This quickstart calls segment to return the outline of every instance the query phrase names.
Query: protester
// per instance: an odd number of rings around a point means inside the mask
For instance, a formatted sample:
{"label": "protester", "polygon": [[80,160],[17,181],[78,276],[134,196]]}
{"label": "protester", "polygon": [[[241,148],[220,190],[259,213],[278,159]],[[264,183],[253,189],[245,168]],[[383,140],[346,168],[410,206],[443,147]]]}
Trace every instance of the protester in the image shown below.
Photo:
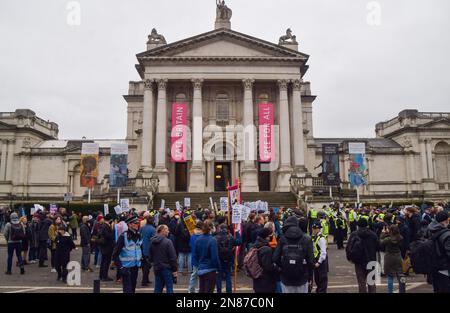
{"label": "protester", "polygon": [[175,234],[174,232],[175,240],[175,244],[176,250],[178,254],[178,270],[180,274],[184,274],[183,270],[185,269],[185,265],[187,265],[187,271],[189,274],[192,273],[191,254],[191,249],[189,244],[190,240],[190,235],[189,231],[186,226],[184,221],[178,213],[175,217],[177,224],[175,228]]}
{"label": "protester", "polygon": [[121,234],[114,249],[113,256],[112,256],[117,266],[120,270],[121,274],[123,289],[123,293],[135,293],[139,269],[141,267],[142,253],[142,245],[143,241],[139,232],[140,222],[136,215],[133,215],[125,221],[128,226],[128,230]]}
{"label": "protester", "polygon": [[156,230],[156,235],[152,238],[150,248],[150,260],[154,269],[155,281],[154,293],[162,293],[165,286],[167,293],[173,293],[173,284],[176,283],[178,266],[176,252],[172,241],[168,239],[169,233],[169,229],[167,225],[159,225]]}
{"label": "protester", "polygon": [[101,225],[98,234],[97,243],[99,247],[101,254],[101,262],[99,276],[100,280],[105,282],[114,281],[108,275],[109,268],[111,264],[112,256],[114,245],[114,241],[113,232],[111,227],[111,223],[113,219],[112,215],[108,214],[103,218],[99,220]]}
{"label": "protester", "polygon": [[359,293],[376,293],[376,286],[375,281],[367,281],[367,277],[369,272],[367,268],[368,263],[377,261],[377,253],[379,250],[379,242],[375,233],[368,228],[368,221],[364,218],[360,218],[358,221],[358,230],[352,233],[349,238],[346,250],[347,259],[355,265],[355,272],[358,283]]}
{"label": "protester", "polygon": [[50,214],[46,214],[42,212],[41,215],[41,219],[39,223],[39,237],[38,235],[39,241],[39,267],[47,267],[49,266],[44,263],[47,259],[47,250],[49,247],[49,231],[50,227],[53,223],[51,219],[50,218]]}
{"label": "protester", "polygon": [[72,212],[72,214],[69,218],[69,224],[72,234],[72,236],[73,240],[77,240],[77,230],[79,226],[78,221],[78,217],[76,213],[74,212]]}
{"label": "protester", "polygon": [[385,249],[384,262],[384,274],[387,275],[388,293],[393,293],[394,278],[396,278],[401,285],[402,269],[402,262],[401,251],[403,238],[400,234],[399,229],[397,225],[392,225],[390,226],[385,226],[382,232],[381,237],[380,247]]}
{"label": "protester", "polygon": [[450,216],[447,211],[441,211],[436,214],[436,219],[429,225],[428,229],[430,234],[430,238],[436,243],[435,257],[437,258],[436,267],[431,274],[432,285],[435,293],[450,293],[450,237],[449,220]]}
{"label": "protester", "polygon": [[213,293],[217,278],[217,272],[219,269],[219,261],[217,241],[211,234],[214,232],[213,224],[211,220],[206,220],[203,224],[203,233],[196,241],[195,247],[193,252],[194,256],[198,263],[199,289],[199,293]]}
{"label": "protester", "polygon": [[34,264],[38,262],[39,250],[39,214],[35,213],[32,218],[32,220],[30,226],[30,241],[29,256],[30,264]]}
{"label": "protester", "polygon": [[[196,258],[194,253],[191,253],[191,260],[193,268],[193,269],[189,282],[189,287],[188,289],[189,293],[196,293],[196,287],[198,290],[198,262]],[[192,252],[194,252],[195,246],[197,240],[203,233],[202,228],[203,230],[203,222],[199,220],[198,220],[195,227],[193,235],[190,238],[190,247]]]}
{"label": "protester", "polygon": [[23,240],[22,241],[22,258],[24,266],[29,264],[28,259],[28,254],[31,238],[31,232],[30,228],[28,224],[27,218],[26,216],[22,216],[19,220],[21,225],[24,227],[25,231],[25,236]]}
{"label": "protester", "polygon": [[309,274],[314,265],[313,247],[311,238],[298,227],[298,221],[296,217],[292,216],[286,219],[286,222],[282,229],[283,235],[281,239],[279,240],[273,256],[273,260],[281,269],[281,283],[283,293],[308,293],[308,283],[311,279]]}
{"label": "protester", "polygon": [[20,272],[22,275],[26,273],[25,272],[23,261],[21,253],[22,251],[22,242],[26,236],[25,230],[24,226],[20,223],[19,219],[18,214],[14,212],[10,216],[10,222],[7,223],[4,230],[4,236],[7,243],[7,251],[8,255],[7,262],[7,271],[4,273],[7,275],[12,275],[12,267],[13,255],[15,251],[18,262],[20,268]]}
{"label": "protester", "polygon": [[219,230],[214,238],[216,239],[218,247],[219,265],[217,280],[216,285],[217,293],[222,293],[222,281],[225,280],[226,284],[226,291],[228,294],[232,293],[232,287],[231,274],[234,264],[235,250],[237,246],[241,245],[241,239],[238,231],[236,235],[236,240],[229,232],[228,225],[224,224],[219,225]]}
{"label": "protester", "polygon": [[55,242],[56,242],[55,257],[55,264],[58,275],[56,280],[66,283],[67,279],[68,271],[67,266],[70,261],[70,252],[75,249],[75,245],[71,236],[66,230],[66,227],[63,225],[58,225],[58,233]]}
{"label": "protester", "polygon": [[255,244],[252,249],[255,249],[258,264],[261,269],[260,277],[253,278],[253,289],[255,293],[275,293],[277,284],[279,268],[276,265],[272,260],[273,258],[273,249],[269,247],[269,242],[270,238],[273,234],[270,228],[262,228],[258,233],[257,238]]}
{"label": "protester", "polygon": [[92,268],[90,266],[90,249],[91,235],[91,231],[89,225],[89,217],[87,216],[83,216],[82,219],[82,223],[80,227],[80,245],[82,249],[81,270],[86,271],[93,272]]}
{"label": "protester", "polygon": [[56,249],[56,241],[58,233],[58,230],[59,226],[64,226],[61,215],[56,215],[52,224],[49,228],[48,231],[48,237],[50,241],[49,250],[50,248],[51,256],[51,267],[52,267],[51,271],[52,273],[56,273],[56,265],[55,261],[56,261],[55,257]]}
{"label": "protester", "polygon": [[146,223],[144,227],[140,231],[142,238],[143,243],[142,244],[142,252],[143,256],[142,269],[143,276],[141,285],[144,287],[148,286],[150,284],[149,275],[151,267],[150,258],[150,250],[151,240],[154,236],[156,232],[154,225],[154,217],[147,214],[146,219]]}

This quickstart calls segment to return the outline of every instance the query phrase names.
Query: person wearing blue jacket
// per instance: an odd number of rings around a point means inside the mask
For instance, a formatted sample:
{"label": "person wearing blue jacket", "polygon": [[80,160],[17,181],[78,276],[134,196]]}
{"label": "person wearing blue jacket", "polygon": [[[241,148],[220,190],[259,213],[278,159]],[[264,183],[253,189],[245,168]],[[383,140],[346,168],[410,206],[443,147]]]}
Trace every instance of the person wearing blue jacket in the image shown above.
{"label": "person wearing blue jacket", "polygon": [[145,287],[151,283],[149,279],[149,275],[151,267],[150,258],[149,259],[151,239],[155,234],[156,232],[154,225],[154,217],[150,216],[146,216],[146,224],[140,231],[143,240],[142,247],[143,258],[142,269],[143,276],[142,279],[142,286]]}
{"label": "person wearing blue jacket", "polygon": [[203,222],[199,220],[196,225],[193,235],[190,238],[190,247],[192,252],[191,255],[191,263],[193,268],[190,279],[189,284],[189,290],[188,288],[189,293],[196,293],[196,289],[198,285],[198,263],[195,257],[195,245],[197,240],[203,233],[202,229],[203,227]]}
{"label": "person wearing blue jacket", "polygon": [[205,220],[202,230],[203,234],[196,240],[195,247],[193,254],[194,259],[198,262],[199,289],[199,293],[213,293],[216,285],[217,273],[219,266],[219,261],[217,240],[211,235],[214,231],[214,223],[210,220]]}

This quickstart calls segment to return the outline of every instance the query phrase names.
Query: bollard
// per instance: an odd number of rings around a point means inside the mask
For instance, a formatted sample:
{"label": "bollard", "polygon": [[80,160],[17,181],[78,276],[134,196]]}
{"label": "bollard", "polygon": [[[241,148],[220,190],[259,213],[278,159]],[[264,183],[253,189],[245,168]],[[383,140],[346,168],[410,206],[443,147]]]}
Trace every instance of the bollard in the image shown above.
{"label": "bollard", "polygon": [[100,280],[98,279],[96,280],[94,280],[94,288],[93,293],[100,293]]}
{"label": "bollard", "polygon": [[399,286],[399,293],[406,293],[406,277],[402,276],[400,277]]}

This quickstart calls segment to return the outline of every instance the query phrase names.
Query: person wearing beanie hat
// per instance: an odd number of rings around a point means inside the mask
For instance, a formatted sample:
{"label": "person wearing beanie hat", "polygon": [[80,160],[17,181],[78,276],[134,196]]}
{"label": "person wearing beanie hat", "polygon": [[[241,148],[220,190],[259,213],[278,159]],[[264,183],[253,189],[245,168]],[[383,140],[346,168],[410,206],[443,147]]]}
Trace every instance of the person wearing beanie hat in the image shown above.
{"label": "person wearing beanie hat", "polygon": [[[319,220],[312,223],[312,238],[314,258],[315,263],[313,273],[314,281],[316,285],[316,293],[327,293],[328,277],[328,271],[329,269],[328,262],[327,243],[325,237],[321,234],[322,224]],[[312,289],[312,279],[311,284],[310,289]]]}
{"label": "person wearing beanie hat", "polygon": [[23,261],[21,253],[22,251],[22,241],[26,235],[24,226],[19,222],[19,218],[17,213],[13,212],[10,216],[10,222],[7,223],[4,230],[4,236],[7,241],[8,249],[7,266],[6,275],[12,275],[12,267],[13,255],[15,251],[18,262],[22,276],[25,273]]}
{"label": "person wearing beanie hat", "polygon": [[431,277],[433,288],[435,293],[450,293],[450,238],[449,219],[450,217],[448,212],[444,211],[441,211],[436,214],[436,219],[428,226],[428,230],[431,239],[437,243],[437,249],[442,252],[434,256],[438,258],[437,261],[438,267],[431,273]]}
{"label": "person wearing beanie hat", "polygon": [[375,232],[374,232],[368,228],[368,221],[364,218],[360,218],[358,221],[358,228],[355,232],[351,233],[347,243],[346,252],[347,259],[355,265],[355,271],[358,284],[359,293],[376,293],[376,284],[367,284],[367,276],[369,272],[367,268],[368,263],[377,261],[377,254],[380,250],[380,246],[378,238]]}
{"label": "person wearing beanie hat", "polygon": [[[308,282],[312,279],[309,274],[314,265],[314,261],[313,248],[310,236],[304,233],[298,226],[298,220],[295,216],[291,216],[286,221],[282,229],[283,235],[280,239],[274,252],[273,259],[274,263],[281,269],[280,275],[281,279],[281,285],[283,293],[308,293]],[[301,249],[296,250],[291,247],[301,246]],[[285,248],[285,246],[289,246],[291,248]]]}

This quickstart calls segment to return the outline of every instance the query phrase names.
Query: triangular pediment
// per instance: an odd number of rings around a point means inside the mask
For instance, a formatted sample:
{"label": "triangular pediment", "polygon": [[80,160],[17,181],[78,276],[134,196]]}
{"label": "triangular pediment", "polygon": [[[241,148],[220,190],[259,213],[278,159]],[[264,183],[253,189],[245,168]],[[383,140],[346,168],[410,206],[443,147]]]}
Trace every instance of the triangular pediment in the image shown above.
{"label": "triangular pediment", "polygon": [[165,57],[178,57],[182,58],[199,57],[214,57],[259,58],[263,57],[274,58],[286,58],[297,59],[306,63],[309,56],[300,52],[269,42],[247,35],[227,29],[220,29],[206,33],[166,45],[155,48],[137,55],[138,59]]}
{"label": "triangular pediment", "polygon": [[446,118],[442,118],[442,119],[432,121],[419,126],[421,128],[440,128],[438,129],[445,128],[449,128],[450,130],[450,120]]}

